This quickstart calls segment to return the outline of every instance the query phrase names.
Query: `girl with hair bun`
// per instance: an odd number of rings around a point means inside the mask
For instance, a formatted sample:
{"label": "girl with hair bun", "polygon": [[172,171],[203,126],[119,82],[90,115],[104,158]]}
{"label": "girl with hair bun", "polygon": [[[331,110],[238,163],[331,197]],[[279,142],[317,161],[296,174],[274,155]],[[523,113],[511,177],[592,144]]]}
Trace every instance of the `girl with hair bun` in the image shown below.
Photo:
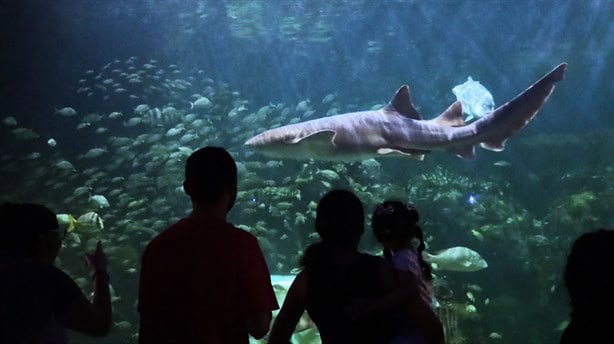
{"label": "girl with hair bun", "polygon": [[[377,205],[372,216],[372,227],[375,237],[384,247],[384,255],[400,273],[409,273],[413,275],[419,290],[419,296],[426,305],[432,306],[433,302],[432,291],[432,280],[431,267],[423,258],[422,254],[425,248],[423,231],[418,224],[419,218],[418,212],[414,206],[399,201],[387,200],[381,204]],[[408,324],[406,333],[399,335],[396,342],[403,343],[423,343],[424,339],[416,333],[415,324]]]}
{"label": "girl with hair bun", "polygon": [[424,236],[422,229],[418,224],[419,216],[417,209],[413,206],[399,201],[388,200],[376,207],[372,217],[372,226],[375,237],[384,247],[384,254],[386,258],[392,262],[395,268],[400,271],[405,271],[413,273],[423,286],[422,296],[430,305],[432,301],[431,289],[432,279],[432,270],[429,263],[424,260],[423,253],[425,249]]}

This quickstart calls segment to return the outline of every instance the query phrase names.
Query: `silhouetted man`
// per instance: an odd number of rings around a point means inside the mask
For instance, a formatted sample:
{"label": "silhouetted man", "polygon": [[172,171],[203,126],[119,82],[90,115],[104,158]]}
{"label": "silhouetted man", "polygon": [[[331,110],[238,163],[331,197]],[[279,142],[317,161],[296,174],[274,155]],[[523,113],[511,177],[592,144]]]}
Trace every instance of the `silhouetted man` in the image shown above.
{"label": "silhouetted man", "polygon": [[260,339],[268,332],[273,310],[278,308],[267,267],[255,237],[249,233],[235,227],[226,221],[227,212],[234,206],[237,192],[237,169],[234,160],[222,147],[205,147],[196,151],[188,158],[185,171],[184,191],[191,197],[193,209],[190,215],[162,232],[148,244],[142,258],[139,292],[140,331],[138,343],[248,343],[248,334]]}

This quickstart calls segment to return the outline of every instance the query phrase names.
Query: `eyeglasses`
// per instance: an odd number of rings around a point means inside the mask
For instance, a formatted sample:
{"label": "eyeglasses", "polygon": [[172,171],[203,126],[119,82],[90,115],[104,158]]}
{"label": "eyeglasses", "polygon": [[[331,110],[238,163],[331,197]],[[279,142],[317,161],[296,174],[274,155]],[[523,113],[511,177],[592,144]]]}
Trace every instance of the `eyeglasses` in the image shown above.
{"label": "eyeglasses", "polygon": [[57,232],[62,240],[66,239],[67,231],[66,229],[55,228],[57,229],[52,229],[48,231],[53,232]]}

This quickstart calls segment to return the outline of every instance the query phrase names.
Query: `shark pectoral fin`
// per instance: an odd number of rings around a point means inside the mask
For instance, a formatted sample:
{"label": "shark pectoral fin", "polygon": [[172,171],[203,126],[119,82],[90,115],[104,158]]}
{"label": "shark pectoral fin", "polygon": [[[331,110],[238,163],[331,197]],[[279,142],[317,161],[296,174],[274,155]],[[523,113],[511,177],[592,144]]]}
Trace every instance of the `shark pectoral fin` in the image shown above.
{"label": "shark pectoral fin", "polygon": [[425,151],[417,151],[419,150],[411,151],[405,151],[397,149],[391,148],[379,148],[377,151],[378,154],[383,155],[398,155],[406,157],[408,157],[421,161],[424,159]]}
{"label": "shark pectoral fin", "polygon": [[395,94],[392,99],[384,109],[385,112],[396,112],[406,117],[411,118],[415,120],[422,120],[422,117],[415,108],[412,102],[408,85],[404,85],[399,88]]}
{"label": "shark pectoral fin", "polygon": [[306,135],[298,136],[288,142],[291,144],[298,144],[305,140],[314,141],[321,142],[319,143],[329,144],[334,146],[334,139],[337,132],[334,130],[326,129],[312,132]]}
{"label": "shark pectoral fin", "polygon": [[505,145],[506,139],[502,139],[504,140],[499,140],[497,141],[493,140],[487,141],[480,143],[480,146],[485,149],[497,152],[503,151]]}
{"label": "shark pectoral fin", "polygon": [[474,159],[475,157],[475,150],[474,145],[468,145],[466,146],[462,146],[451,149],[451,151],[455,153],[458,157],[465,159]]}
{"label": "shark pectoral fin", "polygon": [[462,114],[462,106],[460,101],[456,101],[447,108],[441,115],[436,118],[432,120],[435,124],[446,127],[459,127],[465,125]]}

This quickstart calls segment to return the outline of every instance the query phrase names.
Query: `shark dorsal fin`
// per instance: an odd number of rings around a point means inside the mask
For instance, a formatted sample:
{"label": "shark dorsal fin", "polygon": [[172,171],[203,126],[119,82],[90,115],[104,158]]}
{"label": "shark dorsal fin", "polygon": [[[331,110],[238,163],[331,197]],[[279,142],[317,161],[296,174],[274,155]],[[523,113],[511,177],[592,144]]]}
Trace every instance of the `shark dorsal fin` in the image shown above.
{"label": "shark dorsal fin", "polygon": [[441,126],[448,127],[457,127],[465,125],[462,115],[462,107],[461,102],[457,101],[452,104],[440,115],[436,118],[431,121]]}
{"label": "shark dorsal fin", "polygon": [[397,91],[391,100],[384,109],[384,111],[389,112],[396,112],[406,117],[411,118],[415,120],[422,120],[421,116],[415,108],[412,102],[411,97],[409,91],[409,87],[406,85],[402,85]]}

